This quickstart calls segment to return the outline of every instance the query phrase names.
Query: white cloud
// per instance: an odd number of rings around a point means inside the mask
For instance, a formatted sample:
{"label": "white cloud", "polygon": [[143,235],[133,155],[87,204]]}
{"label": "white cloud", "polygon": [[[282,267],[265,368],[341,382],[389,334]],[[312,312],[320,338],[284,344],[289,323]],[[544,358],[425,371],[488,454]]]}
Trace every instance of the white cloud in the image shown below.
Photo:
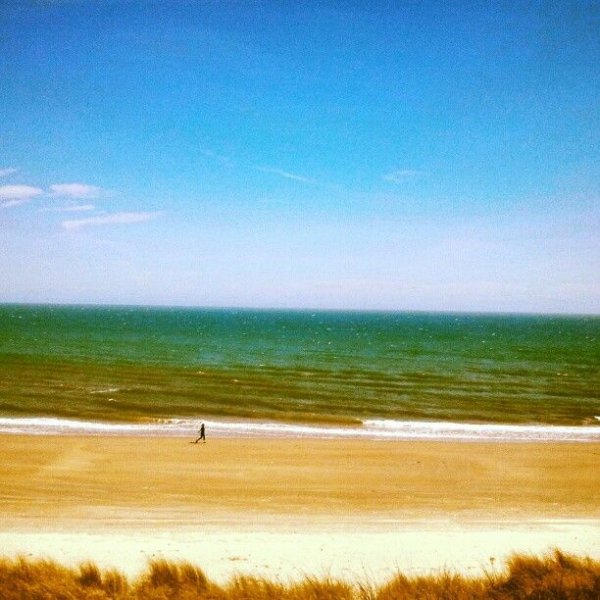
{"label": "white cloud", "polygon": [[81,205],[72,205],[68,206],[56,207],[42,209],[43,212],[81,212],[92,211],[97,208],[92,204],[83,204]]}
{"label": "white cloud", "polygon": [[305,183],[315,183],[315,180],[310,178],[285,171],[281,169],[268,167],[257,167],[259,171],[263,172],[277,175],[288,179]]}
{"label": "white cloud", "polygon": [[4,209],[9,208],[23,204],[29,202],[29,199],[12,199],[14,200],[0,201],[0,209]]}
{"label": "white cloud", "polygon": [[97,198],[106,194],[106,191],[96,186],[80,183],[64,183],[62,184],[55,184],[50,186],[51,193],[56,196],[76,198]]}
{"label": "white cloud", "polygon": [[425,174],[424,172],[419,170],[405,169],[401,169],[392,172],[382,177],[384,180],[389,182],[396,183],[402,183],[410,179],[421,176]]}
{"label": "white cloud", "polygon": [[130,224],[148,221],[157,217],[161,212],[122,212],[87,218],[62,221],[63,228],[70,231],[75,231],[86,227],[119,224]]}
{"label": "white cloud", "polygon": [[0,186],[0,200],[11,200],[16,199],[21,200],[30,199],[43,193],[42,189],[36,187],[25,185],[6,185],[4,186]]}
{"label": "white cloud", "polygon": [[43,190],[36,187],[25,185],[6,185],[4,186],[0,186],[0,208],[8,208],[29,202],[33,198],[42,194]]}
{"label": "white cloud", "polygon": [[95,210],[95,206],[91,204],[87,204],[85,205],[77,205],[68,207],[64,207],[62,210],[65,212],[80,212],[91,211]]}
{"label": "white cloud", "polygon": [[16,172],[17,172],[18,169],[14,168],[2,168],[4,169],[0,169],[0,177],[2,177],[10,175]]}

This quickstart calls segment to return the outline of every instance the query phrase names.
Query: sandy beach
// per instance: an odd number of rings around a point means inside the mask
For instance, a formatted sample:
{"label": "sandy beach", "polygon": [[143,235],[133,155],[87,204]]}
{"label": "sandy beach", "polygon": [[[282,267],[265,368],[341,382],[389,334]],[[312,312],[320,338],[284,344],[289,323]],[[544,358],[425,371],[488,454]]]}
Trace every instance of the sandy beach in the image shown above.
{"label": "sandy beach", "polygon": [[191,561],[204,569],[209,577],[223,581],[240,572],[282,579],[324,574],[351,579],[385,580],[399,570],[413,575],[447,568],[476,575],[483,569],[497,568],[511,552],[542,553],[554,547],[600,559],[600,445],[593,443],[390,442],[359,440],[221,438],[198,444],[176,437],[74,436],[36,436],[0,435],[0,500],[1,504],[0,549],[7,556],[49,557],[74,566],[87,559],[134,575],[154,557]]}

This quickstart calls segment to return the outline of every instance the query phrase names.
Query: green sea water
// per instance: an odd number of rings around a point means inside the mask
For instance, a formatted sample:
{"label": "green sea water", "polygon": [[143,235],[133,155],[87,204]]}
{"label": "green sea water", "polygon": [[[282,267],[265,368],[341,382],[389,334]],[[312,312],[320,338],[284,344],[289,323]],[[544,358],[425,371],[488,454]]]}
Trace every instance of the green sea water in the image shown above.
{"label": "green sea water", "polygon": [[293,422],[356,423],[369,419],[494,423],[593,424],[600,413],[600,317],[235,310],[170,308],[0,305],[0,417],[54,417],[116,422],[185,417],[246,418]]}

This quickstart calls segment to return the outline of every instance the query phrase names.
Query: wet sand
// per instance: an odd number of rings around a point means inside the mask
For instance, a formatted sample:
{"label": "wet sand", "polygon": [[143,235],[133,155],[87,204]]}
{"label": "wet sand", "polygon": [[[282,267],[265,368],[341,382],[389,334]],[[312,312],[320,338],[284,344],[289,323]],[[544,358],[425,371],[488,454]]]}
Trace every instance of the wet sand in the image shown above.
{"label": "wet sand", "polygon": [[285,578],[308,574],[381,579],[399,569],[414,573],[449,568],[469,572],[490,566],[490,557],[499,562],[513,551],[542,552],[554,546],[600,559],[600,443],[395,442],[338,440],[221,438],[194,445],[184,438],[100,436],[32,436],[0,435],[0,501],[1,505],[0,544],[4,554],[43,556],[75,564],[91,558],[103,566],[115,566],[130,574],[144,568],[147,560],[157,556],[195,562],[213,578],[224,579],[238,572]]}

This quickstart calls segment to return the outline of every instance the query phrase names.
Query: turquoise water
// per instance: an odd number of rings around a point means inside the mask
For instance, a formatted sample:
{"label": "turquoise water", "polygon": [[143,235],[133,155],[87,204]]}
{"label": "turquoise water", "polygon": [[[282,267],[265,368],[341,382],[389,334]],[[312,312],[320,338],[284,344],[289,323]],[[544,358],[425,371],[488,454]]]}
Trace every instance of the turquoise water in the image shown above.
{"label": "turquoise water", "polygon": [[376,420],[492,424],[595,425],[600,412],[600,317],[277,311],[0,305],[0,417],[7,419],[50,417],[98,422],[140,422],[164,419],[251,419],[291,423],[357,424]]}

